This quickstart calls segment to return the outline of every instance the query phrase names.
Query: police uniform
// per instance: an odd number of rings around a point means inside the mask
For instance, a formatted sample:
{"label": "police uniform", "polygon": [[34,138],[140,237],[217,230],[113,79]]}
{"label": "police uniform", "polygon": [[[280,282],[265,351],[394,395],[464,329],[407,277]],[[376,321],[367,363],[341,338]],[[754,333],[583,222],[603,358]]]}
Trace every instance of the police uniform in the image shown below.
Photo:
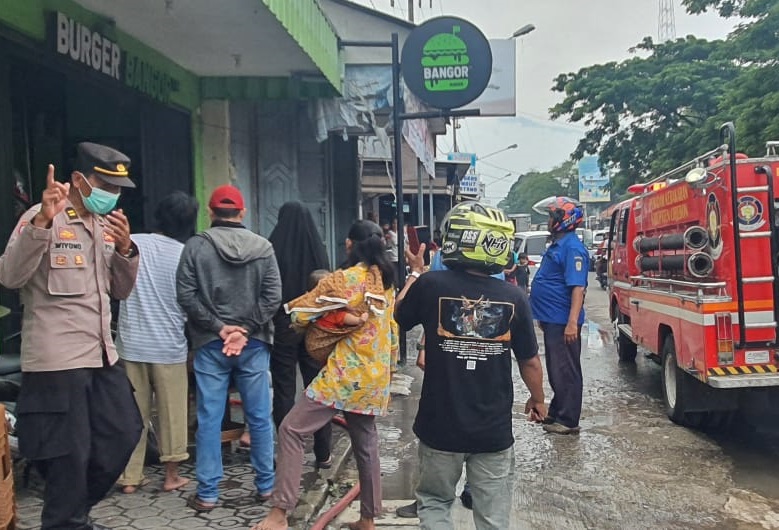
{"label": "police uniform", "polygon": [[[92,215],[81,218],[69,200],[65,209],[54,217],[49,228],[39,228],[31,222],[41,207],[36,205],[23,215],[16,227],[0,260],[0,283],[9,288],[21,289],[21,301],[24,307],[22,330],[22,386],[17,405],[19,442],[22,455],[38,464],[46,479],[41,529],[93,529],[88,516],[92,506],[101,500],[117,480],[138,440],[142,429],[139,412],[124,370],[117,362],[118,357],[111,335],[111,315],[110,298],[123,299],[130,294],[137,274],[139,259],[135,246],[127,255],[119,255],[102,216]],[[78,146],[79,160],[77,169],[87,176],[94,175],[112,184],[134,188],[128,174],[129,159],[117,151],[97,144],[83,143]]]}

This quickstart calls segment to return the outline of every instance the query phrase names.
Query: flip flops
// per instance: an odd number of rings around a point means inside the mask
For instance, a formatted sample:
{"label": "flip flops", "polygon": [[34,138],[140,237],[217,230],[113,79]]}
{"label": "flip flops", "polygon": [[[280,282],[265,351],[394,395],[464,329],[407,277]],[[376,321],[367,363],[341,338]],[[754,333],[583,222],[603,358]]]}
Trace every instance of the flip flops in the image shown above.
{"label": "flip flops", "polygon": [[217,503],[206,502],[199,498],[196,493],[188,498],[187,502],[187,506],[193,509],[198,512],[208,512],[212,510],[217,507]]}

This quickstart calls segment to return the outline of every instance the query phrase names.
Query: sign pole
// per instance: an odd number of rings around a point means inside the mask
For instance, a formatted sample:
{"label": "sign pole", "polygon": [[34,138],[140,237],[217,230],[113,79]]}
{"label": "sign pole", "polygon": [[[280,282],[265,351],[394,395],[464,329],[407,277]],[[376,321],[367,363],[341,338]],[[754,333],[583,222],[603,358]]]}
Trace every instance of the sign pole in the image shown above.
{"label": "sign pole", "polygon": [[[393,119],[393,130],[394,156],[393,167],[395,180],[398,229],[397,233],[398,245],[398,286],[401,290],[405,283],[406,275],[405,242],[404,198],[403,189],[402,160],[402,123],[401,118],[402,106],[400,92],[400,58],[398,33],[391,33],[392,67]],[[403,365],[407,362],[406,339],[405,333],[401,333],[399,339],[399,364]]]}

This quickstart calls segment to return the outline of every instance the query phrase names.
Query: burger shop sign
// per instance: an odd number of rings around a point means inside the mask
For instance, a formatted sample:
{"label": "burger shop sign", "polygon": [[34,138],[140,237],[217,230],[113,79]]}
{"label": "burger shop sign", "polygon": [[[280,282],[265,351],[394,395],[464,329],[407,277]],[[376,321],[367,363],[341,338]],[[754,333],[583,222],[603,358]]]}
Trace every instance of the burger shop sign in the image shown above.
{"label": "burger shop sign", "polygon": [[140,56],[123,51],[118,44],[99,32],[70,18],[62,13],[58,12],[52,16],[53,22],[52,36],[57,54],[90,68],[100,74],[124,83],[128,87],[139,91],[152,98],[165,103],[170,103],[170,94],[179,90],[179,82],[163,71],[146,61]]}
{"label": "burger shop sign", "polygon": [[467,105],[480,96],[488,85],[492,72],[492,55],[489,42],[479,29],[468,21],[454,17],[438,17],[427,21],[413,30],[406,39],[401,55],[401,69],[404,80],[410,91],[430,106],[441,109],[454,109]]}

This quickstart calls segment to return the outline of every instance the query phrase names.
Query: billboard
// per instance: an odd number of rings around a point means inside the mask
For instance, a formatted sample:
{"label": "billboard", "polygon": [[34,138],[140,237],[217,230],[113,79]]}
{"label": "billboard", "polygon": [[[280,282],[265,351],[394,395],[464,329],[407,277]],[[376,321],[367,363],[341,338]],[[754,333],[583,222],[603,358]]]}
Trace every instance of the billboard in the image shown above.
{"label": "billboard", "polygon": [[493,57],[492,72],[489,83],[484,91],[476,100],[464,107],[466,109],[480,109],[480,116],[516,116],[516,44],[514,39],[489,39]]}
{"label": "billboard", "polygon": [[606,188],[609,182],[609,177],[601,172],[598,156],[586,156],[579,161],[578,167],[579,189],[579,201],[583,203],[610,202],[610,191]]}

